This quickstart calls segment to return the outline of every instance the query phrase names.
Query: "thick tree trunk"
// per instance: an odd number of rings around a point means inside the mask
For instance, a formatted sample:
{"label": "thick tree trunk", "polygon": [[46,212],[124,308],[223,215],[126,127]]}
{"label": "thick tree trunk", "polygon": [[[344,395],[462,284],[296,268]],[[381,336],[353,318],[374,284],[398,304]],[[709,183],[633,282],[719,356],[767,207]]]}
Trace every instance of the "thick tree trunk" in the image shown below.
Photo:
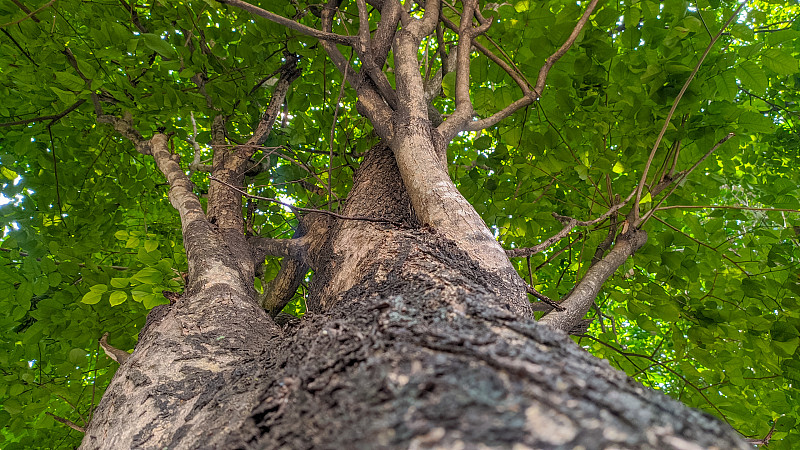
{"label": "thick tree trunk", "polygon": [[385,219],[385,222],[332,219],[327,238],[307,259],[314,272],[309,314],[295,327],[279,329],[257,305],[255,292],[215,284],[151,313],[135,352],[118,370],[87,430],[82,448],[480,448],[651,448],[656,449],[747,448],[737,434],[719,421],[640,386],[604,362],[589,355],[563,334],[520,315],[516,301],[499,293],[509,280],[473,257],[449,237],[418,225],[391,151],[380,146],[370,152],[354,182],[345,215]]}

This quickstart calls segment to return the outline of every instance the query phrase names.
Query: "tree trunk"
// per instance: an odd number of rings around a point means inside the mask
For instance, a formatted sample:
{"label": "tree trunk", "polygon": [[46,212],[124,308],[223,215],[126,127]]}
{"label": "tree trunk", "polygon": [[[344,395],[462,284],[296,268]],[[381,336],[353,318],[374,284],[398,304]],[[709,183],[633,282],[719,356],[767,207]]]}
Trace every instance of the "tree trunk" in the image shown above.
{"label": "tree trunk", "polygon": [[[474,238],[465,250],[454,237],[458,231],[419,226],[416,204],[406,190],[394,157],[398,150],[379,146],[370,151],[356,177],[343,215],[362,219],[329,218],[325,238],[305,260],[314,271],[309,312],[299,325],[280,329],[258,305],[254,290],[235,287],[241,282],[209,284],[170,305],[152,310],[133,355],[120,367],[92,419],[81,448],[477,448],[483,446],[505,448],[651,448],[656,449],[748,448],[734,431],[717,420],[634,383],[627,376],[586,353],[565,335],[520,314],[519,296],[502,295],[510,283],[507,274],[487,266],[487,258],[473,258]],[[219,267],[239,267],[234,252]]]}

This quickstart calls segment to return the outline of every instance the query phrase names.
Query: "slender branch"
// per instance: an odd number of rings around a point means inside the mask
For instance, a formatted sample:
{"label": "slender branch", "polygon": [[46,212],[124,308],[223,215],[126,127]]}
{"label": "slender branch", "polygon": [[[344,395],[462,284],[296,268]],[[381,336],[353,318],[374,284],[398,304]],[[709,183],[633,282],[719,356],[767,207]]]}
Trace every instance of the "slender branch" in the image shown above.
{"label": "slender branch", "polygon": [[800,213],[800,210],[795,209],[779,208],[757,207],[750,207],[735,205],[669,205],[671,206],[666,206],[655,208],[657,211],[673,209],[731,209],[755,211],[778,212],[787,212]]}
{"label": "slender branch", "polygon": [[751,275],[735,261],[731,258],[723,253],[720,252],[719,249],[701,241],[693,237],[676,227],[670,224],[664,220],[653,214],[652,217],[666,226],[679,233],[683,234],[684,236],[700,245],[710,249],[719,254],[724,258],[736,266],[742,273],[748,277]]}
{"label": "slender branch", "polygon": [[[129,267],[112,265],[110,266],[99,266],[102,267],[107,267],[115,270],[122,271],[129,270]],[[12,249],[4,248],[0,247],[0,252],[5,252],[10,253],[16,250]],[[20,256],[25,257],[29,256],[29,254],[25,252],[20,251],[19,254]],[[86,267],[86,263],[76,263],[80,267]],[[62,263],[62,261],[54,260],[53,262],[57,265]],[[37,261],[41,261],[41,258],[36,258]]]}
{"label": "slender branch", "polygon": [[[634,226],[638,227],[642,226],[659,207],[680,185],[680,183],[711,155],[713,152],[735,135],[734,133],[730,133],[720,140],[707,152],[688,170],[681,173],[680,177],[674,180],[670,179],[664,180],[670,183],[674,183],[672,189],[660,199],[658,203],[639,220],[634,220]],[[653,190],[655,196],[657,192],[659,186]],[[667,186],[663,184],[660,188],[662,189]],[[634,215],[634,210],[630,212]]]}
{"label": "slender branch", "polygon": [[[31,10],[18,0],[11,0],[14,4],[18,6],[20,9],[26,13],[31,13]],[[38,23],[40,22],[40,18],[39,20],[34,14],[31,18],[34,22]]]}
{"label": "slender branch", "polygon": [[69,420],[61,417],[49,412],[45,413],[50,416],[55,420],[73,429],[82,433],[85,433],[85,428],[76,424]]}
{"label": "slender branch", "polygon": [[241,0],[217,0],[218,2],[233,6],[281,25],[305,35],[321,40],[343,45],[352,46],[357,43],[357,38],[353,36],[346,36],[319,30],[299,23],[295,21],[250,4]]}
{"label": "slender branch", "polygon": [[552,308],[558,311],[562,311],[565,309],[559,305],[559,304],[548,297],[540,293],[531,285],[526,285],[526,291],[538,299]]}
{"label": "slender branch", "polygon": [[[513,68],[504,60],[498,56],[478,41],[477,41],[476,37],[472,39],[472,46],[489,58],[493,62],[506,72],[520,88],[525,96],[530,93],[530,84],[519,71],[518,69]],[[458,27],[450,20],[443,15],[440,18],[447,28],[451,29],[453,31],[458,32]]]}
{"label": "slender branch", "polygon": [[51,124],[59,120],[67,115],[79,107],[86,102],[86,99],[80,99],[73,104],[65,110],[60,113],[54,115],[40,116],[33,118],[27,119],[11,122],[0,123],[0,127],[5,127],[12,126],[21,125],[33,122],[47,121],[51,121]]}
{"label": "slender branch", "polygon": [[141,33],[149,33],[148,29],[140,22],[140,19],[136,10],[134,4],[130,4],[125,0],[119,0],[123,7],[127,10],[131,17],[131,21]]}
{"label": "slender branch", "polygon": [[518,257],[529,256],[540,252],[548,248],[565,237],[577,226],[590,226],[601,222],[618,211],[630,201],[632,194],[623,201],[613,206],[600,216],[595,219],[587,221],[579,221],[573,218],[558,215],[553,212],[553,216],[564,223],[563,228],[557,233],[536,246],[525,248],[507,249],[506,254],[509,258],[514,257]]}
{"label": "slender branch", "polygon": [[4,28],[18,24],[29,18],[33,17],[34,15],[51,6],[57,0],[52,0],[47,3],[36,10],[28,13],[28,14],[20,19],[0,25],[0,28]]}
{"label": "slender branch", "polygon": [[710,52],[714,45],[722,35],[724,31],[737,16],[748,0],[743,0],[738,7],[729,18],[720,30],[714,37],[708,45],[675,99],[658,136],[649,155],[641,178],[636,190],[635,201],[633,207],[633,220],[639,220],[639,203],[641,199],[642,191],[646,182],[649,170],[654,158],[678,105],[689,86],[698,72],[703,62]]}
{"label": "slender branch", "polygon": [[397,222],[389,220],[362,216],[348,216],[335,213],[331,211],[299,207],[293,205],[274,198],[264,197],[251,194],[237,187],[227,183],[213,176],[212,175],[209,179],[220,183],[248,198],[251,198],[275,203],[288,208],[297,214],[297,212],[316,213],[327,215],[338,219],[347,220],[356,220],[377,223],[386,223],[401,226],[401,224]]}
{"label": "slender branch", "polygon": [[553,65],[570,49],[586,24],[597,5],[600,0],[592,0],[589,4],[570,35],[560,48],[548,58],[540,70],[534,89],[522,97],[490,117],[470,122],[467,124],[466,131],[478,131],[493,126],[518,110],[531,104],[542,96],[548,74]]}

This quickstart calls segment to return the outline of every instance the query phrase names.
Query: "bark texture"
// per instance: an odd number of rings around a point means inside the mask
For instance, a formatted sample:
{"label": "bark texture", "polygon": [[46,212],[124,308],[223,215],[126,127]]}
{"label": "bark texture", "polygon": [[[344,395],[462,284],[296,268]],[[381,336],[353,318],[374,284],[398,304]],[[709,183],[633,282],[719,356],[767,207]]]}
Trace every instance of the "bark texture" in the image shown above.
{"label": "bark texture", "polygon": [[152,311],[135,351],[118,370],[89,425],[81,449],[158,448],[360,449],[385,448],[649,448],[653,449],[748,448],[737,434],[719,421],[632,382],[625,374],[586,353],[564,334],[520,316],[509,299],[496,293],[507,282],[442,234],[417,225],[390,150],[380,146],[369,154],[356,178],[346,213],[387,218],[386,223],[336,219],[327,234],[329,238],[307,259],[315,272],[314,290],[320,293],[309,302],[312,311],[297,325],[279,328],[257,304],[255,292],[218,283],[198,287],[192,295]]}

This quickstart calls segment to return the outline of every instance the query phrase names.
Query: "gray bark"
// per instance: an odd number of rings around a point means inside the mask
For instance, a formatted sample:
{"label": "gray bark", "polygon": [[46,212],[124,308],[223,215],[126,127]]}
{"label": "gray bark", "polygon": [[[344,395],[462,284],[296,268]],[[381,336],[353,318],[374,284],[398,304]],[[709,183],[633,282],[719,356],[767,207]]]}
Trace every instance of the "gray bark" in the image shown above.
{"label": "gray bark", "polygon": [[[654,449],[747,448],[736,432],[717,420],[637,384],[605,362],[592,357],[561,332],[518,315],[514,303],[496,292],[506,281],[443,234],[417,225],[391,153],[382,147],[370,153],[354,183],[346,212],[391,218],[392,223],[337,219],[308,260],[315,272],[312,311],[297,325],[280,329],[258,305],[254,290],[240,288],[245,279],[226,267],[240,267],[238,254],[220,252],[211,261],[226,260],[217,268],[233,280],[194,285],[194,290],[171,306],[161,306],[151,312],[134,353],[120,367],[87,428],[83,449],[158,448],[561,448],[650,448]],[[204,281],[216,269],[204,265]]]}

